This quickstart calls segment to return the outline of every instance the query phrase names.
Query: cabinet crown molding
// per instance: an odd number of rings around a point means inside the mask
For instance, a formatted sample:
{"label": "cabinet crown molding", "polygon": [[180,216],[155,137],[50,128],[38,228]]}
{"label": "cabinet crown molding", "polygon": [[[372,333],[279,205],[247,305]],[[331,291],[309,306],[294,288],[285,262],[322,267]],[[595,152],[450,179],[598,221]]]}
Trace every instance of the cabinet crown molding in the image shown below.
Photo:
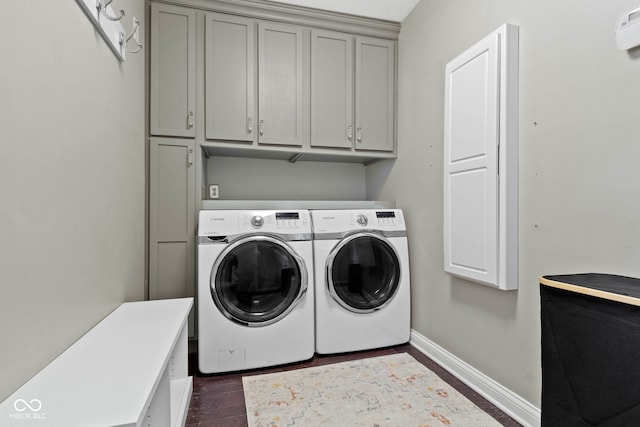
{"label": "cabinet crown molding", "polygon": [[293,5],[279,3],[263,0],[161,0],[153,3],[160,3],[188,7],[203,10],[244,16],[248,17],[302,25],[315,28],[337,31],[344,31],[359,35],[387,38],[396,41],[402,24],[395,22],[358,16]]}

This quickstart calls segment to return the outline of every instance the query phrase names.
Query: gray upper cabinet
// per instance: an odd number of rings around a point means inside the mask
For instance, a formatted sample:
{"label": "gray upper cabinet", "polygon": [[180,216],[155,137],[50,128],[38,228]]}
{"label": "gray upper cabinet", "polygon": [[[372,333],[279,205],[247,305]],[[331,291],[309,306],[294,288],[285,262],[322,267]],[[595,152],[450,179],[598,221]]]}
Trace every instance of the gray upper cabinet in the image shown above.
{"label": "gray upper cabinet", "polygon": [[356,37],[356,77],[355,82],[356,140],[355,149],[360,150],[369,150],[390,151],[394,150],[395,88],[395,41],[368,37]]}
{"label": "gray upper cabinet", "polygon": [[154,135],[188,137],[195,137],[194,121],[195,103],[195,12],[191,9],[153,3],[151,7],[151,45],[150,100],[150,133]]}
{"label": "gray upper cabinet", "polygon": [[312,29],[311,34],[311,147],[318,147],[352,148],[354,139],[354,93],[353,89],[354,71],[354,55],[353,51],[354,41],[354,36],[349,34]]}
{"label": "gray upper cabinet", "polygon": [[343,161],[362,163],[395,157],[396,47],[399,24],[325,12],[318,10],[246,0],[212,1],[188,0],[157,0],[150,2],[150,89],[149,94],[150,136],[182,137],[193,138],[207,156],[259,157],[290,160]]}
{"label": "gray upper cabinet", "polygon": [[233,141],[253,141],[256,134],[257,124],[255,118],[255,20],[230,15],[214,13],[205,13],[205,88],[206,122],[205,127],[206,139]]}
{"label": "gray upper cabinet", "polygon": [[258,83],[259,115],[258,131],[260,144],[268,144],[302,146],[304,138],[304,120],[303,116],[304,88],[303,72],[304,66],[303,57],[303,29],[297,26],[261,21],[259,25],[258,46],[259,76]]}
{"label": "gray upper cabinet", "polygon": [[[294,146],[302,146],[304,139],[304,43],[303,28],[295,26],[263,21],[258,22],[257,50],[255,33],[256,21],[252,19],[217,13],[205,13],[205,85],[206,139],[228,142],[253,142],[257,139],[259,144]],[[259,74],[257,92],[255,88],[256,74]]]}
{"label": "gray upper cabinet", "polygon": [[343,33],[318,30],[311,30],[311,147],[353,148],[357,150],[382,151],[394,151],[395,87],[395,42],[391,40],[356,36]]}

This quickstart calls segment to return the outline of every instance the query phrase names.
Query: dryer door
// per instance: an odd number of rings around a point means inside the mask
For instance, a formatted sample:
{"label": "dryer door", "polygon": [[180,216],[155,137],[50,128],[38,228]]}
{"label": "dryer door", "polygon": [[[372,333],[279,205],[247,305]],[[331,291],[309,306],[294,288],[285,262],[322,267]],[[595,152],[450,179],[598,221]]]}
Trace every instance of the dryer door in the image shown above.
{"label": "dryer door", "polygon": [[248,326],[264,326],[276,322],[288,314],[304,295],[307,289],[308,274],[304,260],[285,242],[273,236],[261,235],[251,235],[234,241],[220,254],[212,269],[210,284],[213,299],[217,307],[227,318]]}
{"label": "dryer door", "polygon": [[390,302],[396,293],[399,286],[401,273],[399,257],[392,244],[384,237],[372,232],[361,232],[349,236],[340,241],[328,256],[326,265],[328,291],[335,301],[348,310],[358,313],[366,313],[381,309]]}

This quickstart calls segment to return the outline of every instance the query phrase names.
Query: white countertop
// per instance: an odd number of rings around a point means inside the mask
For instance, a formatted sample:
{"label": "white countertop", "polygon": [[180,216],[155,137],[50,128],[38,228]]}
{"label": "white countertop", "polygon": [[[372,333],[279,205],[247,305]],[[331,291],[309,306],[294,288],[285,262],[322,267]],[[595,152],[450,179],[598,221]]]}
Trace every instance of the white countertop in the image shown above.
{"label": "white countertop", "polygon": [[367,209],[392,209],[396,207],[396,201],[338,201],[316,200],[202,200],[201,210],[228,209],[244,209],[248,210],[269,209]]}

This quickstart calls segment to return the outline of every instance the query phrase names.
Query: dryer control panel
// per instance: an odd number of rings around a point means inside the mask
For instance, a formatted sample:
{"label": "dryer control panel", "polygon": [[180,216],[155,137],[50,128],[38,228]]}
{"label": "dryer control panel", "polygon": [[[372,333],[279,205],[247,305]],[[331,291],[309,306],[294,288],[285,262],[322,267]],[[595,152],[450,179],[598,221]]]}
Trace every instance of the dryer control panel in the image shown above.
{"label": "dryer control panel", "polygon": [[[391,225],[393,226],[399,224],[398,220],[399,220],[398,216],[397,216],[395,211],[376,211],[375,213],[376,219],[378,224],[383,226],[387,225]],[[399,223],[402,224],[402,222]]]}
{"label": "dryer control panel", "polygon": [[406,230],[402,211],[399,209],[376,210],[366,209],[364,210],[322,210],[312,211],[314,233],[348,232],[358,230],[402,231]]}
{"label": "dryer control panel", "polygon": [[377,211],[354,212],[352,218],[351,225],[357,227],[359,226],[365,228],[382,228],[402,226],[404,225],[402,215],[396,210],[387,210],[381,211],[375,210]]}

